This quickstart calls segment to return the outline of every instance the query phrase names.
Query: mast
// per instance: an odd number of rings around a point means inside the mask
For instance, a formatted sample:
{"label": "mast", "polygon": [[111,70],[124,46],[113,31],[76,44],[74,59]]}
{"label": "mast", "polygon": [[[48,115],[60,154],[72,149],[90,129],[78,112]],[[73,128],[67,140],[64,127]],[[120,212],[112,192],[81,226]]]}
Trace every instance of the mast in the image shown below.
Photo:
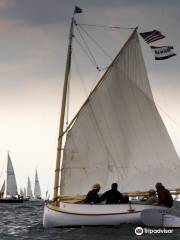
{"label": "mast", "polygon": [[74,13],[71,22],[71,24],[69,36],[69,41],[67,55],[66,65],[64,81],[63,90],[62,103],[61,108],[60,123],[59,128],[58,143],[57,147],[56,166],[55,172],[54,187],[54,194],[53,198],[55,202],[56,201],[58,197],[58,193],[60,176],[60,172],[62,147],[62,141],[64,125],[65,112],[67,95],[68,87],[68,83],[70,70],[71,64],[72,46],[73,33],[74,15]]}

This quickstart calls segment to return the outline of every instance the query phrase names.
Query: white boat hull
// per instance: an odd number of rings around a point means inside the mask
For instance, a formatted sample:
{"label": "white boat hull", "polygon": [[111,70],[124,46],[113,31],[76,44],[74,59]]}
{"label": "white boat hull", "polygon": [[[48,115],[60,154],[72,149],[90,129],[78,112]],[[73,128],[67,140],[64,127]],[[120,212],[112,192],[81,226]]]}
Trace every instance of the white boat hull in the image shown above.
{"label": "white boat hull", "polygon": [[95,205],[85,204],[79,204],[65,203],[61,202],[59,206],[45,205],[43,221],[43,225],[45,228],[50,227],[76,226],[89,225],[93,226],[94,225],[118,225],[123,223],[138,224],[142,224],[141,219],[141,212],[145,209],[157,208],[158,207],[145,205],[135,204],[131,206],[134,211],[130,210],[129,204],[117,204],[111,205],[99,204]]}

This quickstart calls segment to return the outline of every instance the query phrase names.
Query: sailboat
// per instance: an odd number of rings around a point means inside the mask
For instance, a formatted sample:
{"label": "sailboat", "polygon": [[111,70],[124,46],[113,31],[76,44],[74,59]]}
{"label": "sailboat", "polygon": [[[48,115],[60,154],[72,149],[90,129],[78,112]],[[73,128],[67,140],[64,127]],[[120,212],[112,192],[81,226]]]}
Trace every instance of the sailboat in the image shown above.
{"label": "sailboat", "polygon": [[20,194],[24,199],[24,193],[21,187],[20,189]]}
{"label": "sailboat", "polygon": [[34,199],[33,198],[33,194],[32,191],[31,184],[29,176],[28,175],[27,189],[27,194],[26,198],[30,200]]}
{"label": "sailboat", "polygon": [[24,186],[24,190],[23,193],[25,199],[26,197],[26,188]]}
{"label": "sailboat", "polygon": [[[44,227],[78,226],[85,225],[117,225],[123,223],[128,223],[142,225],[164,227],[180,227],[180,219],[173,214],[170,209],[163,207],[133,203],[125,204],[84,204],[82,200],[92,184],[96,182],[100,183],[103,191],[109,190],[112,182],[117,182],[121,191],[134,194],[138,191],[145,192],[157,182],[163,182],[168,189],[175,189],[179,187],[179,183],[180,161],[175,150],[164,124],[156,107],[147,74],[138,33],[135,29],[99,81],[67,128],[64,130],[64,118],[66,106],[68,84],[71,62],[74,20],[73,15],[70,31],[63,91],[57,152],[54,189],[54,202],[50,204],[46,204],[44,210],[43,223]],[[62,145],[64,140],[66,145]]]}
{"label": "sailboat", "polygon": [[25,201],[29,201],[29,196],[28,198],[26,194],[26,190],[25,186],[23,191],[22,189],[22,195],[23,193],[22,197],[23,195],[23,200]]}
{"label": "sailboat", "polygon": [[39,180],[37,170],[36,168],[35,178],[34,193],[34,200],[38,201],[37,200],[39,201],[42,200],[41,196],[41,192]]}
{"label": "sailboat", "polygon": [[5,179],[4,181],[1,188],[0,193],[0,198],[3,198],[5,190]]}
{"label": "sailboat", "polygon": [[[5,181],[4,183],[1,190],[2,191],[1,196],[2,194],[2,198],[0,198],[0,202],[9,203],[19,203],[23,202],[23,199],[19,197],[17,189],[16,177],[15,176],[14,170],[11,159],[9,153],[8,153],[7,170],[7,175],[6,186],[6,190],[5,187]],[[6,194],[6,197],[4,197],[4,190]]]}

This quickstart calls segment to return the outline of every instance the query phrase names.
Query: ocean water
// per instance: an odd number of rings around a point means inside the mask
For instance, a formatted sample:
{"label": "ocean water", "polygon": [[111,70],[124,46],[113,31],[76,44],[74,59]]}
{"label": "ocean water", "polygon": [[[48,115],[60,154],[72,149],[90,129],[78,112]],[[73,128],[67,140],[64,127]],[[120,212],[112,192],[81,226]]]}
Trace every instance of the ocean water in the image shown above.
{"label": "ocean water", "polygon": [[[32,239],[39,240],[95,240],[116,240],[149,239],[154,239],[163,240],[165,239],[180,240],[180,229],[174,229],[173,233],[159,234],[144,234],[138,237],[135,233],[135,226],[124,224],[119,226],[109,227],[104,227],[100,226],[96,227],[88,227],[66,228],[59,228],[43,229],[42,223],[43,211],[43,203],[31,202],[24,202],[26,203],[12,204],[8,204],[0,203],[0,240],[34,240]],[[175,204],[173,210],[177,216],[180,216],[180,202]]]}

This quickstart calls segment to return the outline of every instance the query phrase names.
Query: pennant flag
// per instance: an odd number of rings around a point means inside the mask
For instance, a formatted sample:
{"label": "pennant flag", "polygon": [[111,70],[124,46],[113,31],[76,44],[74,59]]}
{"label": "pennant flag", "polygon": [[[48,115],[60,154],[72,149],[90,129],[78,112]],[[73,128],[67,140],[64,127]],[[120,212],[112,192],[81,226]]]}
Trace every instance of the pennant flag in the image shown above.
{"label": "pennant flag", "polygon": [[74,14],[78,13],[82,13],[82,9],[77,6],[75,6],[74,13]]}
{"label": "pennant flag", "polygon": [[162,33],[160,31],[154,30],[153,31],[140,33],[140,34],[142,37],[148,44],[155,41],[165,38],[164,34],[163,36]]}
{"label": "pennant flag", "polygon": [[159,47],[151,46],[151,48],[153,51],[155,55],[155,60],[162,60],[167,59],[171,57],[176,56],[176,54],[171,50],[174,49],[173,46],[165,46]]}

